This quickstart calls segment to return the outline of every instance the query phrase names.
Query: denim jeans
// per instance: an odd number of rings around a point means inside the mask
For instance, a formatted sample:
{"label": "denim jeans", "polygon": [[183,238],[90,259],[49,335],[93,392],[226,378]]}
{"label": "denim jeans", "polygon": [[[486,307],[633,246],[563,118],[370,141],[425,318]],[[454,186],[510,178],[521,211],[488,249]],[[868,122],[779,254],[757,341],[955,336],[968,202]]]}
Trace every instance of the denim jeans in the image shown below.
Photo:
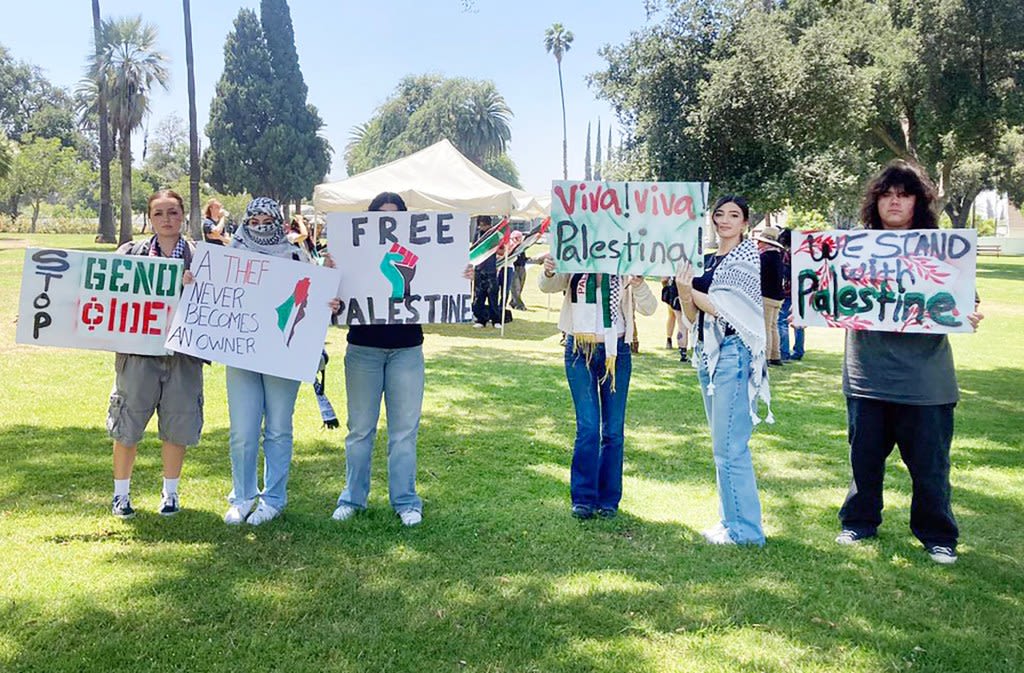
{"label": "denim jeans", "polygon": [[631,353],[629,344],[622,337],[618,341],[615,369],[615,392],[611,390],[611,379],[600,382],[606,371],[606,346],[602,343],[596,345],[588,366],[584,353],[573,353],[574,338],[567,334],[564,359],[567,379],[575,409],[576,431],[570,481],[571,503],[597,509],[617,510],[622,494],[622,480],[625,412],[631,372]]}
{"label": "denim jeans", "polygon": [[399,513],[409,510],[422,511],[422,502],[416,492],[417,439],[424,392],[425,368],[422,346],[388,349],[348,344],[345,356],[345,374],[347,397],[346,478],[346,483],[337,504],[345,504],[361,509],[366,507],[370,489],[372,454],[376,435],[382,396],[386,407],[387,429],[388,486],[391,506]]}
{"label": "denim jeans", "polygon": [[847,397],[848,425],[851,465],[853,476],[848,494],[839,514],[843,528],[853,530],[865,536],[875,535],[882,520],[883,498],[883,482],[886,460],[896,445],[912,479],[910,526],[913,533],[925,546],[940,545],[955,549],[958,541],[958,527],[951,509],[950,450],[954,424],[954,404],[917,406],[857,397]]}
{"label": "denim jeans", "polygon": [[[281,511],[287,502],[287,485],[293,448],[293,413],[300,382],[227,366],[226,377],[230,425],[229,441],[233,488],[227,499],[233,504],[254,499],[258,494],[265,503]],[[262,493],[258,489],[257,476],[259,447],[261,435],[263,439],[264,465],[264,487]]]}
{"label": "denim jeans", "polygon": [[787,297],[783,302],[779,313],[778,322],[780,353],[782,360],[797,359],[801,359],[804,354],[804,340],[805,332],[804,328],[792,328],[794,333],[794,340],[792,354],[790,351],[790,340],[789,336],[791,328],[788,321],[792,310],[791,298]]}
{"label": "denim jeans", "polygon": [[[751,352],[736,334],[723,339],[716,371],[710,374],[700,361],[700,344],[697,353],[699,363],[698,376],[701,386],[705,410],[711,432],[720,504],[720,521],[735,542],[763,545],[765,541],[761,523],[761,509],[749,445],[753,424],[750,413],[748,386],[751,362]],[[708,384],[714,382],[714,395],[708,395]]]}

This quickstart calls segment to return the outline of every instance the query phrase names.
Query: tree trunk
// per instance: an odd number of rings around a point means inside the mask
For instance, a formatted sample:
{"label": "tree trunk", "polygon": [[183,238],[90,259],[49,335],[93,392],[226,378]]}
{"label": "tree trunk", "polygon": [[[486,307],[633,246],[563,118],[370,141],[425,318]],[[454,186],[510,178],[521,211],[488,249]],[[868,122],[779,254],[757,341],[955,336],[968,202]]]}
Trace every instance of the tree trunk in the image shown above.
{"label": "tree trunk", "polygon": [[37,221],[39,215],[40,209],[40,200],[33,201],[33,209],[30,228],[30,233],[34,234],[36,233]]}
{"label": "tree trunk", "polygon": [[[107,243],[115,243],[115,232],[111,201],[111,186],[110,165],[112,158],[112,153],[106,95],[105,77],[100,77],[97,82],[97,104],[99,123],[100,198],[99,211],[98,242]],[[97,59],[102,57],[102,35],[99,4],[99,0],[92,0],[92,9],[95,47]]]}
{"label": "tree trunk", "polygon": [[559,82],[563,122],[563,179],[567,181],[567,129],[564,91],[560,59],[557,63],[558,67]]}
{"label": "tree trunk", "polygon": [[120,139],[121,189],[120,220],[120,230],[118,240],[119,245],[131,241],[133,237],[131,196],[132,186],[131,163],[130,130],[122,126],[119,131]]}
{"label": "tree trunk", "polygon": [[967,228],[968,220],[972,209],[972,205],[979,191],[975,190],[970,193],[949,198],[944,208],[944,212],[949,216],[954,229],[962,229]]}
{"label": "tree trunk", "polygon": [[189,112],[189,146],[190,150],[189,171],[189,192],[190,196],[189,233],[194,240],[202,240],[202,225],[199,184],[199,145],[198,136],[192,36],[190,12],[190,0],[183,0],[183,6],[186,52],[187,80]]}

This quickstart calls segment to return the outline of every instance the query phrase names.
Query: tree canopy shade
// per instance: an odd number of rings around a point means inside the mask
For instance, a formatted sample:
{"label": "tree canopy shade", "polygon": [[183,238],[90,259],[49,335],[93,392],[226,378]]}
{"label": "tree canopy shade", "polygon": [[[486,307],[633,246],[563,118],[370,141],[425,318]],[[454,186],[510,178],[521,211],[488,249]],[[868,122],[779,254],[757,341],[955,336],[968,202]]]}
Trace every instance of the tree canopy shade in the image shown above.
{"label": "tree canopy shade", "polygon": [[252,10],[241,9],[225,44],[225,69],[217,85],[206,131],[211,143],[203,157],[203,170],[208,181],[220,192],[244,192],[271,196],[283,202],[310,197],[314,185],[322,180],[330,167],[330,146],[319,134],[323,123],[314,107],[306,102],[307,89],[302,77],[294,44],[294,33],[286,0],[262,0],[260,20]]}
{"label": "tree canopy shade", "polygon": [[511,137],[510,121],[512,113],[492,82],[458,78],[447,79],[434,75],[406,76],[399,83],[394,94],[380,106],[369,121],[354,128],[345,155],[348,174],[354,175],[420,150],[447,138],[471,161],[504,182],[519,187],[518,172],[506,153]]}
{"label": "tree canopy shade", "polygon": [[[5,180],[0,181],[0,195],[5,199],[25,200],[32,208],[31,221],[31,233],[35,232],[41,204],[45,200],[54,200],[61,197],[73,201],[85,189],[92,185],[96,176],[88,162],[82,160],[73,148],[63,147],[58,138],[37,138],[27,135],[23,142],[13,154],[10,170]],[[17,207],[10,214],[12,219],[17,216]]]}
{"label": "tree canopy shade", "polygon": [[634,170],[649,178],[707,177],[716,188],[746,193],[764,210],[788,204],[849,212],[865,177],[886,161],[897,156],[919,164],[938,182],[941,203],[956,226],[962,226],[975,195],[984,186],[1007,190],[1019,202],[1024,195],[1018,167],[1024,118],[1024,69],[1020,37],[1024,32],[1024,4],[1016,0],[793,0],[789,2],[737,3],[709,0],[679,0],[664,3],[662,22],[634,36],[626,45],[604,49],[608,69],[591,77],[600,95],[611,100],[631,137],[627,145]]}

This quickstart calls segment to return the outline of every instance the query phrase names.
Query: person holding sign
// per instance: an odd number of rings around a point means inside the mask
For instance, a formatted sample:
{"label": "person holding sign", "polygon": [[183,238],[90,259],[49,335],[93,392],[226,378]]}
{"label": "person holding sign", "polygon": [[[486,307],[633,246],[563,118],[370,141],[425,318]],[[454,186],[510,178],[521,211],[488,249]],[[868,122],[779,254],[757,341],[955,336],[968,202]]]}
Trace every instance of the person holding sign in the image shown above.
{"label": "person holding sign", "polygon": [[754,425],[760,421],[757,411],[758,398],[769,404],[767,422],[774,422],[771,412],[765,348],[766,340],[761,288],[760,261],[757,245],[743,237],[749,223],[749,208],[743,197],[728,195],[719,199],[714,208],[712,219],[719,241],[718,250],[705,256],[703,276],[695,278],[690,264],[680,267],[676,278],[682,310],[696,328],[694,364],[698,371],[706,415],[710,427],[719,493],[721,522],[702,534],[711,544],[765,544],[760,505],[749,443]]}
{"label": "person holding sign", "polygon": [[644,315],[653,315],[659,303],[642,277],[587,273],[583,274],[555,273],[556,261],[548,255],[543,262],[543,271],[539,279],[540,291],[547,293],[565,292],[558,327],[566,334],[564,357],[566,374],[575,409],[576,429],[570,481],[571,509],[573,516],[583,519],[599,516],[607,519],[616,516],[622,492],[625,411],[631,372],[631,355],[630,342],[634,333],[634,308]]}
{"label": "person holding sign", "polygon": [[[293,414],[300,381],[226,366],[226,379],[230,426],[229,441],[233,488],[228,498],[231,505],[224,517],[225,523],[259,525],[278,517],[287,502],[287,485],[293,448]],[[267,197],[257,197],[248,204],[242,225],[236,231],[230,247],[296,261],[311,262],[307,253],[300,247],[288,241],[280,208],[276,201]],[[257,464],[261,435],[263,441],[264,463],[264,489],[258,490]]]}
{"label": "person holding sign", "polygon": [[[852,478],[849,492],[839,513],[842,529],[835,542],[849,545],[877,535],[883,507],[882,493],[885,461],[896,445],[912,479],[911,531],[923,544],[932,562],[949,565],[957,561],[958,527],[951,509],[950,449],[954,425],[954,409],[959,398],[952,351],[946,334],[913,333],[848,329],[846,335],[843,369],[843,392],[846,397]],[[867,229],[894,231],[938,228],[933,208],[936,192],[927,177],[910,164],[895,160],[869,183],[861,206],[861,220]],[[975,330],[984,316],[975,310],[966,317]]]}
{"label": "person holding sign", "polygon": [[[370,489],[372,452],[375,440],[382,396],[386,406],[388,443],[387,448],[389,497],[391,505],[405,526],[415,526],[422,522],[422,501],[416,491],[417,440],[425,383],[425,366],[422,347],[423,333],[421,324],[394,324],[390,325],[353,325],[349,327],[345,360],[345,379],[347,394],[348,435],[345,440],[346,481],[332,516],[334,520],[345,521],[366,508]],[[383,192],[373,199],[368,208],[372,212],[407,211],[404,201],[397,193]]]}
{"label": "person holding sign", "polygon": [[[202,360],[180,353],[162,356],[117,353],[115,357],[116,376],[107,417],[108,432],[113,440],[113,465],[114,489],[112,515],[130,519],[135,513],[130,496],[130,485],[138,444],[154,411],[158,416],[159,435],[162,442],[163,486],[159,514],[166,516],[176,515],[180,509],[178,487],[187,445],[198,444],[203,423],[203,387]],[[192,244],[181,236],[184,213],[183,199],[172,190],[160,190],[148,198],[148,213],[155,234],[146,241],[125,243],[116,251],[120,254],[182,259],[187,269],[193,252]]]}

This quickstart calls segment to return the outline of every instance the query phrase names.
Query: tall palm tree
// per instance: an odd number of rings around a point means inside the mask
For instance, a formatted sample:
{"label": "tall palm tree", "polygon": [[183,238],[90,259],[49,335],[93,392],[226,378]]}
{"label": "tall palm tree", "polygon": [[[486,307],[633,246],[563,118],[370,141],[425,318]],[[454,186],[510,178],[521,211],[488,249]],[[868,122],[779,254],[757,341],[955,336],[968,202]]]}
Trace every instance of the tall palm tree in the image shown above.
{"label": "tall palm tree", "polygon": [[574,37],[572,32],[564,28],[561,24],[556,22],[545,31],[544,43],[546,51],[553,54],[557,62],[563,119],[563,179],[567,179],[567,130],[563,82],[561,66],[563,54],[571,48]]}
{"label": "tall palm tree", "polygon": [[199,182],[200,175],[199,150],[193,52],[192,43],[192,33],[190,9],[190,0],[183,0],[183,7],[185,38],[189,116],[189,194],[190,204],[189,227],[192,238],[196,240],[202,240]]}
{"label": "tall palm tree", "polygon": [[[98,116],[100,178],[100,203],[98,233],[99,242],[112,243],[116,241],[111,202],[111,188],[110,167],[112,152],[106,97],[107,93],[101,81],[96,83],[96,105]],[[103,40],[102,23],[100,17],[99,0],[92,0],[92,10],[95,57],[98,62],[102,58]]]}
{"label": "tall palm tree", "polygon": [[477,165],[482,165],[484,160],[504,153],[511,138],[510,121],[512,113],[503,97],[491,86],[473,87],[457,114],[457,144],[462,152]]}
{"label": "tall palm tree", "polygon": [[102,21],[102,47],[90,67],[90,77],[106,90],[111,119],[119,140],[119,156],[121,171],[121,198],[119,242],[123,243],[132,239],[131,176],[131,133],[140,126],[149,112],[149,92],[155,83],[166,89],[169,75],[165,65],[167,57],[156,49],[157,33],[155,26],[143,24],[141,16]]}

